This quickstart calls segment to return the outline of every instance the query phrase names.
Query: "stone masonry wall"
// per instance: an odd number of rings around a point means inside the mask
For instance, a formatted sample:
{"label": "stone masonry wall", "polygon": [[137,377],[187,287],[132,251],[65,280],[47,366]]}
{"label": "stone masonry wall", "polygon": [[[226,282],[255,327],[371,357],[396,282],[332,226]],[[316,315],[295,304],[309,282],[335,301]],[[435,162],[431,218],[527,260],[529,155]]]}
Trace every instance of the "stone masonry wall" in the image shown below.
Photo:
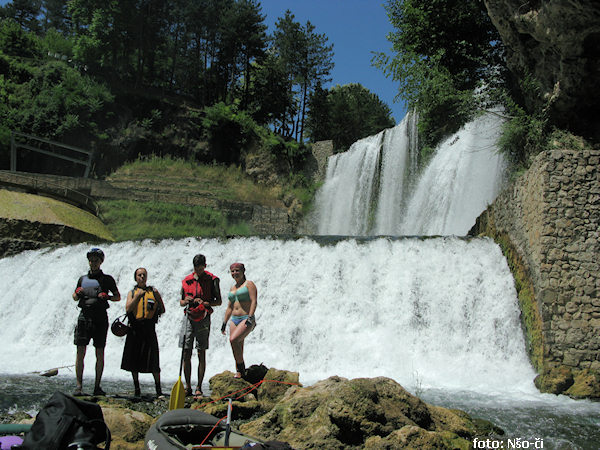
{"label": "stone masonry wall", "polygon": [[82,201],[77,202],[76,194],[80,193],[79,197],[85,200],[90,197],[96,200],[101,199],[126,199],[131,198],[142,201],[157,201],[205,206],[218,210],[229,220],[243,220],[251,224],[257,234],[294,234],[295,228],[288,215],[287,209],[255,205],[251,203],[236,202],[209,198],[203,195],[197,195],[193,193],[165,192],[158,190],[125,189],[114,185],[107,181],[42,174],[19,173],[15,174],[8,171],[0,171],[0,182],[53,192],[57,195],[66,196],[66,193],[61,191],[59,187],[68,188],[70,197],[64,197],[83,207]]}
{"label": "stone masonry wall", "polygon": [[481,223],[493,224],[493,236],[505,235],[527,269],[533,288],[535,301],[541,320],[544,370],[559,366],[574,375],[584,370],[600,373],[600,150],[571,150],[548,150],[538,155],[527,173],[502,192],[480,219],[475,232],[484,232]]}

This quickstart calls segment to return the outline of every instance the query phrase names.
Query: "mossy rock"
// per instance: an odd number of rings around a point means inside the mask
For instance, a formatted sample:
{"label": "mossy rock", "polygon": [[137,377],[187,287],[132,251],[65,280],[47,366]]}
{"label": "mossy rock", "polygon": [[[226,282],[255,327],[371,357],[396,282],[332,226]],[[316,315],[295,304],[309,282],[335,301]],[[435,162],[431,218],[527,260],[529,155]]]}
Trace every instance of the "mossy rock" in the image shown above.
{"label": "mossy rock", "polygon": [[416,426],[407,425],[393,432],[384,438],[377,436],[366,439],[364,449],[387,449],[391,450],[404,448],[411,449],[457,449],[459,450],[472,448],[471,442],[452,433],[440,433],[425,430]]}
{"label": "mossy rock", "polygon": [[[260,414],[265,413],[260,402],[254,400],[252,401],[243,401],[245,402],[235,401],[232,402],[232,414],[231,416],[233,420],[246,420],[254,417]],[[193,405],[193,407],[219,418],[227,415],[228,407],[228,401],[224,400],[217,402],[209,402],[209,403]]]}
{"label": "mossy rock", "polygon": [[409,393],[394,380],[383,377],[348,380],[340,377],[332,377],[305,388],[295,386],[290,388],[270,412],[257,419],[240,426],[242,432],[268,440],[286,441],[296,449],[309,448],[346,449],[361,448],[469,448],[469,442],[474,437],[486,436],[493,431],[503,432],[486,421],[474,421],[466,412],[446,409],[430,405]]}
{"label": "mossy rock", "polygon": [[570,368],[566,366],[553,366],[544,368],[543,372],[534,379],[535,386],[543,393],[561,394],[566,391],[573,385],[574,381],[573,375]]}
{"label": "mossy rock", "polygon": [[589,369],[586,369],[575,375],[573,384],[566,390],[566,394],[574,398],[583,398],[600,399],[600,374]]}
{"label": "mossy rock", "polygon": [[263,382],[258,387],[257,392],[257,396],[263,405],[263,409],[270,410],[278,401],[282,399],[286,392],[293,386],[302,386],[299,382],[299,373],[285,370],[270,368],[265,375]]}
{"label": "mossy rock", "polygon": [[110,448],[134,449],[143,447],[143,442],[147,431],[156,420],[147,414],[141,412],[114,406],[102,405],[102,411],[106,424],[111,431],[113,442]]}

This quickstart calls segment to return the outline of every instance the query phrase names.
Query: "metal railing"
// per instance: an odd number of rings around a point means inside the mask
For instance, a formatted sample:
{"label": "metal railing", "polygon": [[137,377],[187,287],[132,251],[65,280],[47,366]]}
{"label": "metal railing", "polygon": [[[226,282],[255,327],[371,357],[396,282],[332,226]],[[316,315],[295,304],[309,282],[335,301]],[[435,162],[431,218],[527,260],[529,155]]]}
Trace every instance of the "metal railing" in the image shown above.
{"label": "metal railing", "polygon": [[[11,131],[11,137],[10,172],[17,172],[17,150],[21,148],[25,149],[85,166],[84,175],[85,178],[89,177],[92,159],[93,151],[83,149],[27,134],[15,131]],[[56,149],[53,151],[30,145],[29,141],[34,141],[39,143],[46,144]],[[74,152],[76,156],[70,156],[59,152],[58,149],[64,149],[70,152]],[[86,155],[80,158],[78,154]]]}

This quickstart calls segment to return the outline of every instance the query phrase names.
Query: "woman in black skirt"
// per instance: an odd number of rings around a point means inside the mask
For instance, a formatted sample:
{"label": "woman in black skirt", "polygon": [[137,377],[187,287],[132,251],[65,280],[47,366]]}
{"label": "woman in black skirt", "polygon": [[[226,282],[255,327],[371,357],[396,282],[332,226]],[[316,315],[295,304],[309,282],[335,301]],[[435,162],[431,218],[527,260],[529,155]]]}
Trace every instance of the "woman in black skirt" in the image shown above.
{"label": "woman in black skirt", "polygon": [[157,397],[162,396],[160,380],[159,348],[155,328],[158,317],[165,312],[165,307],[159,292],[151,286],[147,286],[147,272],[145,268],[138,268],[134,273],[136,284],[132,290],[127,294],[126,310],[131,328],[127,335],[121,365],[121,369],[132,372],[136,398],[141,396],[139,381],[139,373],[152,373],[155,383]]}

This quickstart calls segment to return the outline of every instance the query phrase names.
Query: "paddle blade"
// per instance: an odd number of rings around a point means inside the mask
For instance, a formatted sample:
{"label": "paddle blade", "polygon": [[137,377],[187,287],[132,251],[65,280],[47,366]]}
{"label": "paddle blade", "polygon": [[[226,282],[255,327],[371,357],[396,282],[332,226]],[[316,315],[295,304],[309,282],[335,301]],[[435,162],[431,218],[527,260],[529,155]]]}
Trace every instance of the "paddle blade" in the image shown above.
{"label": "paddle blade", "polygon": [[184,408],[185,400],[185,389],[180,376],[177,382],[176,382],[171,391],[169,406],[169,410],[181,409]]}

